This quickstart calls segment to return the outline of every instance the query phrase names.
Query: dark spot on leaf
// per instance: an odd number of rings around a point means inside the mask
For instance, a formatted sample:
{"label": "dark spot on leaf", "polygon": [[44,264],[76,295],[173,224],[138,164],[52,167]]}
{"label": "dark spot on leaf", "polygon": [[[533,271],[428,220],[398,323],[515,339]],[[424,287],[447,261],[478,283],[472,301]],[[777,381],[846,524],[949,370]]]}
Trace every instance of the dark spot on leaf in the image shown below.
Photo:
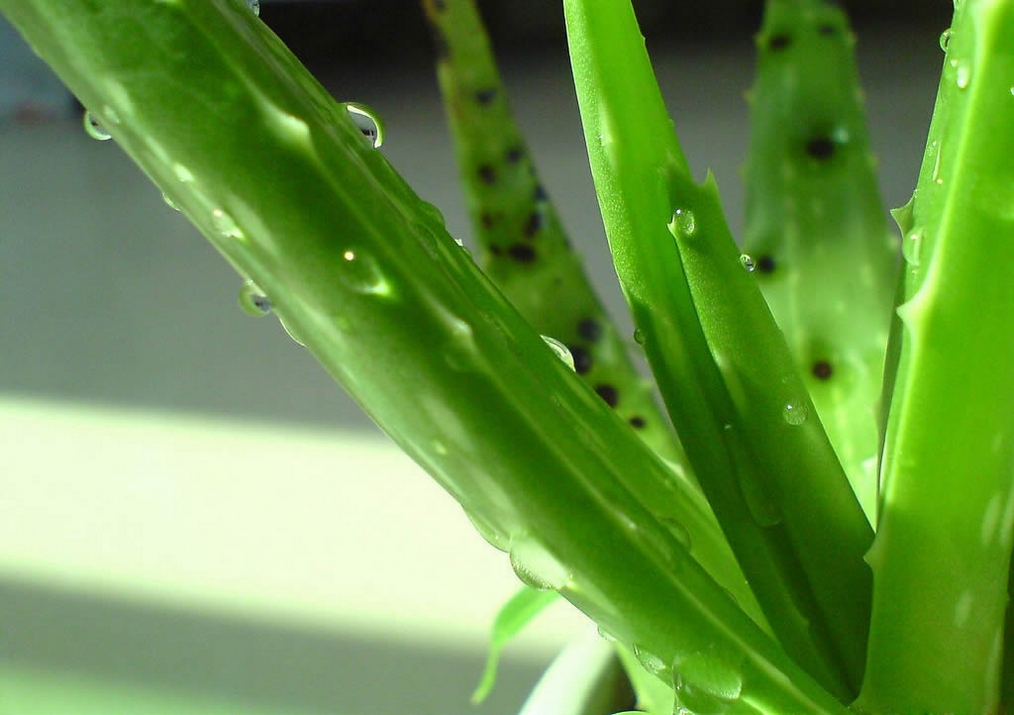
{"label": "dark spot on leaf", "polygon": [[488,229],[492,228],[495,223],[495,218],[491,213],[483,211],[480,215],[480,222],[483,228]]}
{"label": "dark spot on leaf", "polygon": [[585,374],[590,371],[593,363],[593,359],[591,354],[586,348],[579,346],[568,346],[574,361],[575,371],[578,374]]}
{"label": "dark spot on leaf", "polygon": [[596,342],[602,337],[602,326],[595,318],[585,318],[580,320],[577,326],[577,332],[582,338],[591,342]]}
{"label": "dark spot on leaf", "polygon": [[534,237],[537,232],[542,228],[544,220],[542,214],[535,210],[528,218],[523,228],[523,234],[526,239],[530,239]]}
{"label": "dark spot on leaf", "polygon": [[818,26],[817,30],[819,34],[826,36],[831,36],[836,35],[838,31],[836,27],[830,24],[825,23]]}
{"label": "dark spot on leaf", "polygon": [[792,41],[791,35],[784,33],[778,33],[770,37],[768,41],[768,49],[775,51],[780,51],[789,47]]}
{"label": "dark spot on leaf", "polygon": [[507,161],[512,164],[517,164],[524,158],[524,149],[519,146],[515,146],[508,149],[505,156]]}
{"label": "dark spot on leaf", "polygon": [[435,10],[441,12],[446,10],[446,4],[444,0],[433,0],[432,4]]}
{"label": "dark spot on leaf", "polygon": [[533,194],[533,199],[538,202],[539,201],[548,201],[548,195],[544,188],[541,184],[536,184]]}
{"label": "dark spot on leaf", "polygon": [[619,399],[618,389],[614,386],[609,384],[599,384],[594,387],[595,392],[611,407],[615,407],[618,403]]}
{"label": "dark spot on leaf", "polygon": [[772,256],[768,255],[761,255],[755,262],[756,270],[764,274],[771,274],[775,269],[775,262]]}
{"label": "dark spot on leaf", "polygon": [[496,183],[497,179],[497,174],[495,168],[489,164],[481,164],[478,168],[478,174],[481,181],[488,185],[492,185]]}
{"label": "dark spot on leaf", "polygon": [[646,423],[645,419],[642,416],[634,416],[630,417],[628,421],[631,426],[636,429],[640,429],[645,427]]}
{"label": "dark spot on leaf", "polygon": [[818,380],[828,380],[832,375],[832,368],[830,363],[825,360],[817,360],[812,367],[812,373]]}
{"label": "dark spot on leaf", "polygon": [[491,255],[498,256],[502,255],[502,250],[500,246],[496,244],[491,244],[488,249]]}
{"label": "dark spot on leaf", "polygon": [[835,142],[830,138],[826,136],[821,136],[810,139],[806,144],[805,151],[811,157],[819,161],[826,161],[832,157],[836,149]]}
{"label": "dark spot on leaf", "polygon": [[497,94],[497,88],[493,87],[491,88],[482,89],[475,92],[475,98],[478,104],[485,106],[492,104]]}
{"label": "dark spot on leaf", "polygon": [[512,258],[521,263],[529,264],[536,260],[536,252],[533,246],[523,244],[514,244],[508,247],[507,252]]}

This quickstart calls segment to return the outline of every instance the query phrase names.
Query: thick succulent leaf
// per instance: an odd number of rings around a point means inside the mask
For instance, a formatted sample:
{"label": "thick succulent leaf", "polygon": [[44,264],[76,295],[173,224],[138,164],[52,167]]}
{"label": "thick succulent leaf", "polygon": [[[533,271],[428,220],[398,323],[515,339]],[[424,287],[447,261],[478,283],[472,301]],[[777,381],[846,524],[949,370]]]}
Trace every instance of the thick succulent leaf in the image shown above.
{"label": "thick succulent leaf", "polygon": [[876,418],[898,261],[897,238],[889,229],[876,178],[876,161],[871,153],[854,53],[854,41],[844,10],[822,0],[768,0],[758,45],[756,81],[748,94],[751,113],[751,140],[745,171],[746,207],[743,247],[755,268],[754,274],[785,337],[821,420],[871,523],[875,522],[879,442]]}
{"label": "thick succulent leaf", "polygon": [[905,231],[904,303],[898,308],[900,346],[884,449],[882,505],[876,540],[869,559],[874,571],[874,595],[868,670],[858,708],[872,712],[995,712],[998,706],[1009,561],[1014,534],[1014,334],[1009,323],[1014,304],[1014,214],[1010,200],[1014,177],[1014,3],[1004,0],[964,0],[956,6],[952,28],[945,34],[946,58],[918,185],[910,209],[899,217]]}
{"label": "thick succulent leaf", "polygon": [[617,271],[650,363],[692,466],[742,565],[774,631],[787,652],[843,699],[856,692],[862,672],[871,578],[863,557],[873,535],[819,422],[784,341],[729,235],[713,181],[700,185],[692,180],[656,83],[628,0],[568,0],[565,5],[578,98],[597,191]]}
{"label": "thick succulent leaf", "polygon": [[423,6],[436,39],[438,78],[453,138],[481,266],[514,305],[538,331],[565,344],[572,355],[576,372],[660,455],[674,464],[678,480],[687,483],[685,458],[668,421],[655,402],[652,386],[640,376],[614,323],[606,313],[584,269],[581,257],[573,250],[553,204],[536,171],[536,163],[509,107],[508,96],[495,61],[486,30],[473,0],[424,0]]}

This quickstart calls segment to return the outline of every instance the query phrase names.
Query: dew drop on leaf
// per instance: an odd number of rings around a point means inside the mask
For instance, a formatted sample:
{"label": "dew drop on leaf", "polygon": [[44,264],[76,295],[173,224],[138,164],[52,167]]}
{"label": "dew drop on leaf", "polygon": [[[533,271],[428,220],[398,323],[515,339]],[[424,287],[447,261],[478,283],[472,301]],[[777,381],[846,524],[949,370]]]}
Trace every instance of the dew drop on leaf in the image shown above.
{"label": "dew drop on leaf", "polygon": [[538,590],[559,590],[570,582],[571,574],[544,546],[535,539],[526,535],[512,540],[509,551],[510,562],[518,578],[527,585]]}
{"label": "dew drop on leaf", "polygon": [[575,362],[572,354],[565,344],[549,336],[543,335],[542,338],[558,358],[572,370],[575,370]]}
{"label": "dew drop on leaf", "polygon": [[807,405],[801,402],[788,402],[783,409],[783,419],[790,425],[796,426],[801,425],[807,421],[809,411]]}
{"label": "dew drop on leaf", "polygon": [[167,206],[176,211],[180,211],[180,208],[172,199],[167,193],[163,192],[162,197]]}
{"label": "dew drop on leaf", "polygon": [[923,243],[923,231],[919,229],[910,233],[904,237],[902,248],[903,255],[907,263],[911,266],[918,266],[920,263],[921,252]]}
{"label": "dew drop on leaf", "polygon": [[382,145],[384,138],[384,127],[379,115],[367,106],[357,102],[346,102],[345,106],[353,122],[360,130],[372,147],[378,148]]}
{"label": "dew drop on leaf", "polygon": [[691,653],[677,660],[673,668],[673,683],[679,702],[691,712],[702,713],[726,713],[739,700],[743,688],[742,659],[734,657],[723,657],[716,645],[708,649]]}
{"label": "dew drop on leaf", "polygon": [[667,667],[665,661],[659,656],[635,644],[632,651],[639,663],[650,673],[657,675],[666,671]]}
{"label": "dew drop on leaf", "polygon": [[639,345],[644,345],[646,338],[644,330],[640,328],[636,328],[634,331],[633,336],[634,341]]}
{"label": "dew drop on leaf", "polygon": [[944,52],[947,52],[951,35],[951,29],[949,28],[942,32],[939,39],[939,43],[941,48]]}
{"label": "dew drop on leaf", "polygon": [[956,74],[956,84],[959,89],[965,89],[969,86],[971,77],[971,70],[967,63],[961,62],[957,65]]}
{"label": "dew drop on leaf", "polygon": [[212,221],[217,232],[224,238],[243,238],[243,234],[239,227],[235,222],[231,215],[220,208],[217,208],[212,211]]}
{"label": "dew drop on leaf", "polygon": [[508,551],[510,540],[509,535],[496,527],[489,521],[471,510],[465,509],[465,513],[468,518],[484,540],[495,548],[504,552]]}
{"label": "dew drop on leaf", "polygon": [[251,280],[246,280],[240,290],[239,297],[239,304],[243,311],[249,315],[256,317],[260,317],[266,315],[271,312],[272,308],[270,301],[261,289]]}
{"label": "dew drop on leaf", "polygon": [[389,296],[391,292],[390,285],[382,273],[378,263],[367,253],[360,250],[347,249],[342,253],[343,265],[339,266],[338,279],[349,289],[361,295]]}
{"label": "dew drop on leaf", "polygon": [[259,16],[260,10],[260,0],[246,0],[247,7],[252,11],[254,15]]}
{"label": "dew drop on leaf", "polygon": [[97,119],[91,112],[86,110],[83,117],[84,128],[88,135],[97,140],[102,141],[106,141],[112,138],[112,135],[101,125]]}
{"label": "dew drop on leaf", "polygon": [[745,270],[749,272],[753,272],[756,268],[755,263],[751,256],[745,253],[740,255],[739,259],[741,264]]}
{"label": "dew drop on leaf", "polygon": [[670,230],[679,238],[688,238],[694,235],[697,229],[696,218],[693,212],[689,209],[684,209],[680,208],[675,210],[669,225]]}

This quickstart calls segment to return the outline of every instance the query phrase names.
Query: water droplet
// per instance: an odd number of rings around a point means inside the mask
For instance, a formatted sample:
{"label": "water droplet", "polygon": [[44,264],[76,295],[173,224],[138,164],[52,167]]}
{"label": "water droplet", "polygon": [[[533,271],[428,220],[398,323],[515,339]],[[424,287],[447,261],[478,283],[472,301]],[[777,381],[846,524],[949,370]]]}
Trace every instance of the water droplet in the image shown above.
{"label": "water droplet", "polygon": [[360,130],[364,136],[374,148],[378,148],[382,145],[384,138],[384,127],[379,115],[367,106],[356,102],[346,102],[345,106],[353,122]]}
{"label": "water droplet", "polygon": [[669,226],[670,231],[674,233],[677,237],[688,238],[694,235],[697,229],[695,214],[690,209],[676,209],[673,214]]}
{"label": "water droplet", "polygon": [[750,255],[743,253],[745,254],[741,254],[739,259],[741,264],[745,270],[749,272],[753,272],[756,266],[754,261]]}
{"label": "water droplet", "polygon": [[568,366],[571,370],[575,370],[575,365],[573,356],[565,344],[551,337],[543,335],[542,338],[545,342],[562,362]]}
{"label": "water droplet", "polygon": [[279,317],[279,323],[291,339],[300,346],[305,347],[305,342],[301,339],[300,335],[293,325],[285,320],[280,314]]}
{"label": "water droplet", "polygon": [[956,84],[959,89],[965,89],[970,85],[971,69],[967,64],[962,62],[957,66],[956,75]]}
{"label": "water droplet", "polygon": [[240,289],[239,298],[239,304],[243,311],[249,315],[256,317],[260,317],[270,313],[272,308],[270,301],[261,289],[251,280],[247,280]]}
{"label": "water droplet", "polygon": [[1014,96],[1014,86],[1011,86],[1009,89],[1010,94],[1013,96]]}
{"label": "water droplet", "polygon": [[571,581],[571,574],[541,543],[527,535],[512,540],[509,551],[511,565],[519,579],[527,585],[540,590],[558,590],[566,586]]}
{"label": "water droplet", "polygon": [[224,238],[243,238],[243,234],[239,227],[231,216],[221,208],[217,208],[212,211],[212,221],[217,232]]}
{"label": "water droplet", "polygon": [[690,532],[681,522],[669,517],[664,517],[659,519],[660,523],[664,526],[671,536],[684,548],[689,551],[692,545]]}
{"label": "water droplet", "polygon": [[597,628],[598,635],[604,640],[608,642],[613,643],[618,642],[618,639],[612,634],[600,625]]}
{"label": "water droplet", "polygon": [[757,480],[750,476],[745,470],[740,472],[739,486],[748,511],[756,524],[763,528],[769,528],[780,524],[783,519],[781,512]]}
{"label": "water droplet", "polygon": [[195,178],[191,171],[184,165],[179,163],[173,163],[173,171],[177,178],[182,183],[188,183],[193,182]]}
{"label": "water droplet", "polygon": [[634,341],[639,345],[644,345],[646,338],[644,330],[640,328],[636,328],[634,331],[633,336]]}
{"label": "water droplet", "polygon": [[702,713],[725,713],[739,700],[743,689],[742,658],[722,656],[717,647],[711,647],[706,650],[692,654],[679,660],[673,667],[676,694],[680,704],[691,712]]}
{"label": "water droplet", "polygon": [[357,250],[347,249],[342,254],[345,264],[340,267],[338,277],[345,286],[354,292],[364,295],[388,296],[391,292],[390,285],[382,273],[378,264],[369,254]]}
{"label": "water droplet", "polygon": [[162,197],[167,206],[171,208],[176,211],[181,211],[180,207],[175,203],[167,193],[163,192]]}
{"label": "water droplet", "polygon": [[931,148],[936,150],[932,179],[938,185],[942,185],[944,181],[941,172],[941,163],[942,153],[941,148],[935,140],[931,144]]}
{"label": "water droplet", "polygon": [[783,409],[783,418],[786,423],[795,426],[801,425],[807,421],[809,414],[808,406],[803,402],[788,402]]}
{"label": "water droplet", "polygon": [[446,227],[446,222],[444,216],[439,208],[435,205],[429,202],[421,201],[418,206],[419,211],[441,227]]}
{"label": "water droplet", "polygon": [[923,232],[921,228],[906,235],[903,241],[902,248],[903,255],[905,259],[910,266],[918,266],[920,263],[921,252],[923,243]]}
{"label": "water droplet", "polygon": [[100,141],[105,141],[111,139],[112,135],[108,132],[105,129],[91,112],[86,110],[83,117],[83,121],[84,127],[89,136]]}
{"label": "water droplet", "polygon": [[472,511],[465,509],[465,513],[482,538],[499,551],[507,552],[510,544],[510,536],[487,520]]}
{"label": "water droplet", "polygon": [[637,645],[633,645],[633,652],[639,663],[650,673],[657,675],[666,671],[667,666],[664,660],[659,656]]}
{"label": "water droplet", "polygon": [[947,52],[950,39],[951,35],[951,29],[949,28],[942,32],[939,38],[939,43],[941,48],[945,53]]}
{"label": "water droplet", "polygon": [[255,16],[259,16],[260,10],[260,0],[246,0],[247,7],[252,11]]}

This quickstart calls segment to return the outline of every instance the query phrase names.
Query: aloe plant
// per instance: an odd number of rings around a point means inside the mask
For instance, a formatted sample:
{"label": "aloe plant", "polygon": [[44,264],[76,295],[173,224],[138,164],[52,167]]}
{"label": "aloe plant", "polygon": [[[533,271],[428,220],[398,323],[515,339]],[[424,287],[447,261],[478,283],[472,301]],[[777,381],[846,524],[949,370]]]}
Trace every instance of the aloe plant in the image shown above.
{"label": "aloe plant", "polygon": [[896,213],[904,246],[902,271],[877,198],[846,17],[822,0],[767,0],[752,105],[754,128],[748,165],[748,214],[743,250],[731,239],[714,179],[694,180],[668,117],[629,0],[564,0],[572,65],[592,171],[616,270],[674,434],[639,379],[569,248],[510,114],[475,8],[465,0],[424,0],[441,47],[439,69],[485,270],[447,233],[438,211],[417,196],[378,151],[382,129],[365,107],[335,102],[244,3],[234,0],[0,0],[0,8],[89,109],[93,132],[108,132],[248,282],[244,300],[252,312],[270,308],[383,429],[460,503],[485,538],[504,552],[528,588],[505,610],[498,645],[556,592],[583,610],[618,647],[643,706],[652,712],[996,712],[1014,685],[1004,625],[1014,521],[1014,410],[1009,252],[1014,251],[1014,1],[959,0],[946,40],[946,59],[923,165],[912,203]]}

